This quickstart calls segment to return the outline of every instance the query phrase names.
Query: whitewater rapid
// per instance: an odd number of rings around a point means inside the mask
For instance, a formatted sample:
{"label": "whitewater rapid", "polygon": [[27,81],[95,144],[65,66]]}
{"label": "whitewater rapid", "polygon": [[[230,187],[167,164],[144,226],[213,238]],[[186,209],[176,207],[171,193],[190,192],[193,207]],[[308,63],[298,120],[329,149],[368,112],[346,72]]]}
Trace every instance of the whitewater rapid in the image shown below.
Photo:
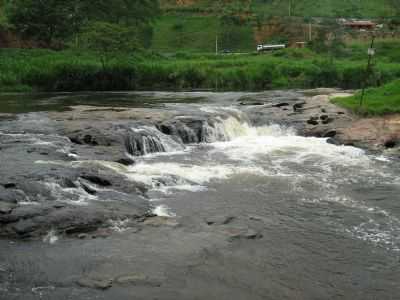
{"label": "whitewater rapid", "polygon": [[[362,216],[359,223],[348,225],[345,221],[332,224],[336,229],[353,237],[400,252],[400,220],[383,208],[370,201],[355,198],[343,192],[353,185],[368,186],[382,183],[399,187],[400,181],[391,171],[391,160],[386,157],[367,154],[364,150],[349,146],[339,146],[329,143],[328,138],[300,137],[293,128],[275,124],[253,126],[245,114],[233,107],[199,107],[198,109],[208,114],[215,114],[212,122],[204,122],[201,137],[197,137],[192,129],[184,127],[185,133],[189,140],[199,139],[199,143],[185,143],[178,137],[161,132],[156,126],[146,125],[131,129],[132,135],[126,141],[127,155],[134,160],[135,164],[128,166],[106,161],[88,161],[50,162],[75,167],[92,165],[110,169],[134,182],[139,182],[147,187],[149,200],[154,204],[154,214],[165,217],[179,217],[169,202],[172,196],[183,195],[190,201],[192,193],[204,193],[236,178],[253,178],[258,181],[279,180],[290,188],[291,193],[298,196],[297,202],[318,205],[334,204],[349,209]],[[93,201],[97,201],[97,197],[91,194],[83,187],[76,189],[63,188],[55,183],[46,183],[55,196],[70,195],[68,201],[77,205],[88,205]],[[93,185],[90,189],[97,190]],[[77,187],[82,185],[77,181]],[[34,142],[38,143],[37,136]]]}
{"label": "whitewater rapid", "polygon": [[[302,197],[298,200],[305,203],[334,203],[357,211],[366,216],[367,220],[350,228],[342,224],[336,224],[337,228],[352,236],[396,251],[400,250],[400,220],[378,207],[353,199],[341,193],[340,186],[344,184],[373,184],[383,180],[387,183],[397,184],[396,177],[386,172],[390,159],[369,155],[363,150],[349,146],[339,146],[328,143],[326,138],[303,137],[296,134],[295,130],[274,124],[256,127],[233,116],[222,121],[213,131],[211,142],[198,145],[189,145],[183,149],[179,147],[171,149],[171,153],[151,154],[143,157],[134,165],[126,169],[126,175],[133,180],[142,182],[151,187],[151,194],[156,204],[155,213],[161,216],[176,216],[175,212],[168,205],[168,197],[177,193],[187,193],[190,200],[189,193],[201,193],[223,181],[228,181],[235,177],[251,176],[259,178],[280,178],[289,183],[294,193],[309,194],[309,197]],[[309,191],[303,186],[305,181],[311,181],[322,188],[316,193]]]}

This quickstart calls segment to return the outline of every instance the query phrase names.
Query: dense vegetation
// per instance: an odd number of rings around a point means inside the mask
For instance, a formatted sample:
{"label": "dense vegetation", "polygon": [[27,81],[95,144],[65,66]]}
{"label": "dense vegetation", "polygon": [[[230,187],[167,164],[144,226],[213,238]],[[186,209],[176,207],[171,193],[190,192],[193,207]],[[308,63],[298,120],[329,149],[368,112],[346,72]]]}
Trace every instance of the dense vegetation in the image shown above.
{"label": "dense vegetation", "polygon": [[[236,55],[187,54],[183,53],[167,57],[145,52],[137,53],[133,56],[122,54],[114,57],[104,66],[94,53],[70,50],[63,51],[41,50],[11,50],[3,49],[0,53],[0,67],[2,71],[0,78],[0,90],[26,90],[33,89],[53,91],[78,90],[118,90],[141,89],[187,89],[254,90],[282,88],[307,88],[324,86],[328,87],[359,88],[364,80],[365,72],[365,45],[355,43],[340,57],[334,57],[327,54],[318,54],[308,49],[288,49],[283,51],[261,55],[254,54]],[[400,56],[397,52],[400,42],[379,42],[377,46],[380,54],[374,64],[373,72],[368,81],[370,85],[380,85],[400,77]]]}
{"label": "dense vegetation", "polygon": [[395,81],[378,88],[371,88],[366,90],[362,105],[360,108],[361,92],[351,97],[335,99],[334,98],[333,102],[338,104],[359,114],[373,116],[378,115],[382,115],[392,113],[400,113],[400,80]]}
{"label": "dense vegetation", "polygon": [[[268,0],[240,1],[188,1],[190,5],[177,6],[175,1],[162,1],[163,15],[156,0],[78,0],[71,1],[55,0],[48,2],[30,0],[0,0],[0,4],[5,3],[8,26],[21,36],[26,36],[39,42],[45,49],[0,49],[0,91],[26,91],[35,90],[58,91],[99,90],[167,89],[259,90],[263,89],[329,87],[359,88],[365,79],[366,43],[344,43],[340,34],[326,24],[326,32],[321,31],[307,49],[291,49],[260,55],[254,53],[254,30],[259,18],[268,18],[268,14],[297,15],[307,18],[308,14],[318,15],[324,11],[328,16],[352,14],[387,14],[390,1],[395,5],[397,0],[388,0],[379,6],[372,0],[337,1],[325,0],[318,2],[306,0],[298,1],[291,0],[283,1]],[[378,86],[400,77],[400,42],[392,39],[377,43],[377,57],[374,61],[373,72],[367,81],[369,86]],[[247,52],[243,54],[214,55],[216,36],[220,51],[224,49]],[[334,40],[326,39],[334,32]],[[0,21],[6,19],[0,13]]]}

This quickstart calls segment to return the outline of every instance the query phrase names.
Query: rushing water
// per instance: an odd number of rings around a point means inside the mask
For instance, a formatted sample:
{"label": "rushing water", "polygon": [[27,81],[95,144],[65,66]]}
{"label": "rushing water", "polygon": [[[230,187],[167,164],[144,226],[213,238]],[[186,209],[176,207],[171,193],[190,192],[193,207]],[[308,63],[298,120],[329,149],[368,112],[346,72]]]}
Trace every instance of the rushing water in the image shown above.
{"label": "rushing water", "polygon": [[[123,268],[130,264],[139,268],[164,270],[164,274],[172,278],[166,290],[157,292],[139,289],[140,295],[155,295],[161,299],[185,298],[202,299],[213,296],[228,299],[399,299],[400,211],[400,163],[392,158],[368,153],[361,149],[329,144],[326,139],[299,136],[293,128],[274,124],[255,126],[250,118],[234,102],[244,94],[188,94],[175,96],[183,101],[172,101],[174,94],[157,94],[157,109],[181,110],[189,116],[191,112],[214,115],[212,126],[205,124],[200,143],[187,143],[162,132],[156,126],[146,125],[130,128],[135,138],[127,138],[126,150],[135,157],[136,163],[128,167],[110,162],[96,162],[134,181],[144,183],[149,189],[149,199],[154,205],[154,214],[180,219],[184,228],[179,234],[146,232],[147,237],[139,238],[143,245],[138,246],[130,234],[123,233],[124,223],[114,224],[122,236],[98,242],[61,242],[53,231],[43,239],[54,246],[30,245],[4,246],[16,250],[15,259],[22,257],[25,251],[31,251],[32,258],[38,256],[43,247],[55,266],[44,271],[54,275],[67,260],[54,257],[61,248],[72,259],[77,258],[76,265],[82,264],[78,256],[94,263],[100,258]],[[200,220],[214,215],[229,215],[241,220],[254,220],[262,223],[263,238],[252,245],[220,246],[219,236],[204,232],[198,228]],[[102,299],[125,299],[128,295],[114,291],[107,296],[96,296]],[[98,103],[89,100],[89,104],[110,105],[115,95],[108,99],[104,94]],[[65,95],[60,98],[51,98],[58,110],[70,96]],[[192,267],[184,270],[182,260],[171,258],[175,252]],[[117,104],[130,106],[129,97],[124,95]],[[86,197],[79,200],[90,204],[94,197]],[[78,159],[67,164],[74,165],[86,163]],[[145,94],[142,99],[149,100],[156,95]],[[135,94],[136,107],[141,94]],[[187,283],[176,283],[185,276]],[[96,254],[84,252],[92,247]],[[68,101],[77,104],[75,96]],[[91,298],[78,293],[83,300]],[[210,283],[205,277],[213,278]],[[63,290],[60,295],[69,294]]]}

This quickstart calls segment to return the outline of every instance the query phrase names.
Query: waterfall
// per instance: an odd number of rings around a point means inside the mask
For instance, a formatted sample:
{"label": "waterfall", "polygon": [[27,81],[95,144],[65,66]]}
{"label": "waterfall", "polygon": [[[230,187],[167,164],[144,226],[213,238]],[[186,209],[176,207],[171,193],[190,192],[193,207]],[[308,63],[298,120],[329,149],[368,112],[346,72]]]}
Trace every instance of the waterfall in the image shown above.
{"label": "waterfall", "polygon": [[139,128],[132,128],[128,134],[125,139],[125,146],[128,153],[134,156],[138,156],[145,155],[153,153],[166,152],[179,151],[184,149],[184,146],[180,143],[172,139],[172,137],[162,133],[154,127],[148,126],[143,126]]}
{"label": "waterfall", "polygon": [[254,127],[244,113],[233,109],[224,109],[223,111],[207,117],[186,117],[182,116],[160,123],[155,126],[143,126],[131,129],[125,140],[126,151],[130,154],[136,156],[140,156],[154,153],[179,151],[183,150],[185,144],[224,142],[232,141],[237,138],[249,136],[276,135],[287,135],[288,131],[278,126],[272,126]]}

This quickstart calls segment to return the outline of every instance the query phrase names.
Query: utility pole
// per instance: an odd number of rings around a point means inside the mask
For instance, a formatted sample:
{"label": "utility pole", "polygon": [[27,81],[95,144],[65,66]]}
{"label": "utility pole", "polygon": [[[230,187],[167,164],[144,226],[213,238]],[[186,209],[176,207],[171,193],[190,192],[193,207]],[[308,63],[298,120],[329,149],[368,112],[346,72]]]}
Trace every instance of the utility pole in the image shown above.
{"label": "utility pole", "polygon": [[365,91],[367,83],[368,78],[369,80],[369,75],[370,75],[372,59],[375,54],[374,44],[375,40],[375,33],[373,33],[371,42],[370,47],[368,50],[368,61],[365,76],[362,85],[362,91],[359,105],[361,108],[364,102],[365,92]]}
{"label": "utility pole", "polygon": [[312,24],[310,20],[309,27],[309,42],[313,41],[312,40]]}
{"label": "utility pole", "polygon": [[215,54],[218,55],[218,34],[216,35],[215,44]]}

